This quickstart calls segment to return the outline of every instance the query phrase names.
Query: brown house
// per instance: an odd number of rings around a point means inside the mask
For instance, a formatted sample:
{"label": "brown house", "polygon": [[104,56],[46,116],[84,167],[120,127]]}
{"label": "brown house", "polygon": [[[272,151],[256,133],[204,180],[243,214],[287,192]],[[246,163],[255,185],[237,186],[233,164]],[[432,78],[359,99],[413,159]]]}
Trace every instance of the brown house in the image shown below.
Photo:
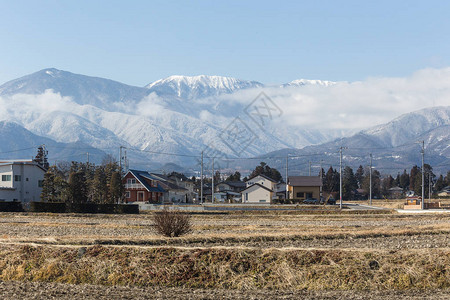
{"label": "brown house", "polygon": [[127,203],[132,202],[140,202],[161,203],[163,200],[163,194],[166,192],[155,177],[151,176],[152,175],[145,171],[129,170],[122,180],[125,186],[125,199]]}
{"label": "brown house", "polygon": [[322,181],[320,177],[316,176],[289,176],[288,179],[288,183],[289,199],[298,199],[305,200],[303,199],[313,198],[320,199],[320,190],[322,185]]}

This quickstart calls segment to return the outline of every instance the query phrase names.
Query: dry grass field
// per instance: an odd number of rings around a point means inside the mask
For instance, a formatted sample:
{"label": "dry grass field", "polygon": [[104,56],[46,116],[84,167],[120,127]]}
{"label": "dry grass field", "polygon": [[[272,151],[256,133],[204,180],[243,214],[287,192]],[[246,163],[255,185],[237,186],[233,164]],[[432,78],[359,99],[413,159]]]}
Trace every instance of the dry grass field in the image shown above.
{"label": "dry grass field", "polygon": [[[404,205],[405,201],[405,199],[373,199],[371,204],[378,207],[382,207],[390,209],[402,209]],[[425,202],[440,202],[445,205],[450,205],[450,199],[445,198],[447,199],[426,199]],[[367,200],[361,200],[357,201],[351,201],[346,203],[355,203],[360,204],[369,205],[369,201]]]}
{"label": "dry grass field", "polygon": [[316,299],[417,299],[445,299],[450,297],[450,214],[399,214],[389,211],[372,211],[316,213],[297,211],[254,211],[250,212],[202,213],[192,214],[193,232],[180,238],[165,238],[156,234],[152,222],[152,214],[126,215],[37,214],[25,213],[0,213],[0,293],[4,299],[30,298],[43,299],[65,297],[107,299],[117,298],[132,299],[224,299],[235,298],[256,299],[293,298]]}

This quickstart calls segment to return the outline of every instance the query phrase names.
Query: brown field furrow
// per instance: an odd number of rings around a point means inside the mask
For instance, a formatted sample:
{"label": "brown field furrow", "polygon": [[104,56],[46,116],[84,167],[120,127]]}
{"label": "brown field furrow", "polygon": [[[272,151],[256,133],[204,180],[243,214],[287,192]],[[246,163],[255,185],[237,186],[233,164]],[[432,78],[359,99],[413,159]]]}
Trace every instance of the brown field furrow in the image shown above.
{"label": "brown field furrow", "polygon": [[0,292],[4,299],[28,298],[43,299],[64,297],[68,298],[107,299],[117,298],[140,299],[150,298],[161,299],[291,299],[295,298],[316,299],[414,299],[421,297],[428,299],[448,299],[450,284],[450,214],[405,214],[364,212],[350,213],[315,214],[289,211],[291,212],[264,212],[196,213],[191,215],[193,230],[190,234],[176,238],[164,238],[155,232],[151,213],[135,215],[38,214],[20,213],[0,213]]}

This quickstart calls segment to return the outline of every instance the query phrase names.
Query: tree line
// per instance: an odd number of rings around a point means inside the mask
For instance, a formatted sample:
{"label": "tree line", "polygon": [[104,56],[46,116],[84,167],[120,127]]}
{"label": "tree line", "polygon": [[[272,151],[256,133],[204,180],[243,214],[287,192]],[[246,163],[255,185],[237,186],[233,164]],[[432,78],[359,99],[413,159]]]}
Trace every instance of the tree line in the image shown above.
{"label": "tree line", "polygon": [[[410,173],[405,170],[401,173],[394,177],[389,175],[383,178],[378,170],[372,170],[372,196],[379,198],[389,196],[389,189],[396,187],[400,187],[405,192],[410,190],[414,191],[416,195],[421,195],[422,185],[422,169],[416,165],[411,168]],[[343,199],[353,199],[356,197],[368,198],[370,187],[370,171],[369,167],[364,168],[361,164],[355,173],[352,168],[348,166],[344,168],[342,176],[342,187]],[[424,185],[425,197],[428,197],[429,192],[430,178],[431,184],[432,193],[438,192],[450,184],[450,170],[445,177],[441,174],[437,179],[430,164],[424,164],[425,180]],[[334,193],[339,192],[340,173],[336,170],[331,165],[327,172],[322,169],[323,183],[323,191],[330,193]],[[356,192],[361,189],[361,193]]]}
{"label": "tree line", "polygon": [[101,166],[89,163],[75,162],[62,162],[49,167],[44,176],[42,185],[41,200],[45,202],[64,202],[68,204],[81,204],[85,203],[108,204],[113,204],[122,202],[125,189],[121,179],[121,174],[119,165],[110,155],[103,159]]}

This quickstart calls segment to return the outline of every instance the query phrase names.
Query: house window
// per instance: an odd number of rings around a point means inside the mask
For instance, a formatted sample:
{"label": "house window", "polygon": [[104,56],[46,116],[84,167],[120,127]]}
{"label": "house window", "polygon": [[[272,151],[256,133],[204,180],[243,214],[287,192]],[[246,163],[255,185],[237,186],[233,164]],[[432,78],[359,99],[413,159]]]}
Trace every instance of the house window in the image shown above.
{"label": "house window", "polygon": [[130,191],[126,191],[126,192],[125,195],[126,193],[126,198],[131,198]]}
{"label": "house window", "polygon": [[136,183],[136,179],[134,178],[128,178],[127,181],[128,184],[135,184]]}
{"label": "house window", "polygon": [[11,175],[2,175],[2,181],[11,181]]}
{"label": "house window", "polygon": [[265,203],[267,201],[265,200],[259,200],[260,203]]}
{"label": "house window", "polygon": [[304,196],[304,192],[297,192],[296,196],[297,194],[297,198],[303,198]]}
{"label": "house window", "polygon": [[14,175],[14,181],[21,181],[21,175]]}
{"label": "house window", "polygon": [[248,199],[248,193],[246,193],[245,196],[245,200],[247,203]]}
{"label": "house window", "polygon": [[43,180],[38,180],[38,187],[43,187]]}

